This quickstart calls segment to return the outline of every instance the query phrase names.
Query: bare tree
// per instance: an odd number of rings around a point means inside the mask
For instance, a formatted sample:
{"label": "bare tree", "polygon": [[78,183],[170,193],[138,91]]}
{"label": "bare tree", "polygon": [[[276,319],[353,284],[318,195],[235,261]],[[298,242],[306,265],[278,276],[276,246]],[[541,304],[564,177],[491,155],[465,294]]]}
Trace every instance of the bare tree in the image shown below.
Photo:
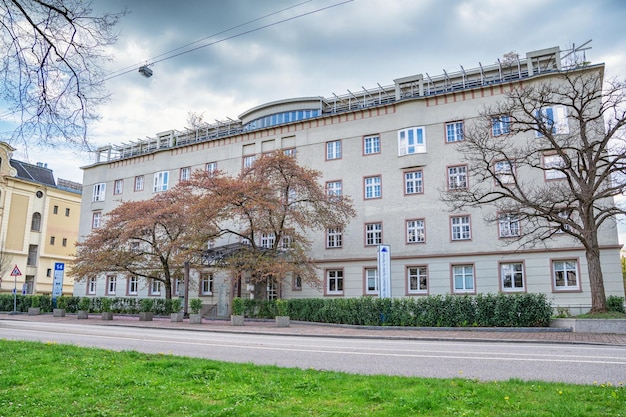
{"label": "bare tree", "polygon": [[625,132],[626,116],[625,108],[626,84],[615,80],[603,81],[603,66],[579,67],[535,82],[526,82],[513,87],[501,103],[482,109],[478,118],[467,129],[464,140],[458,149],[467,162],[470,177],[467,188],[442,192],[442,197],[452,209],[489,206],[495,209],[485,219],[495,223],[507,215],[517,226],[511,235],[520,247],[550,246],[555,234],[566,234],[585,249],[591,290],[592,311],[606,311],[606,300],[600,255],[600,238],[602,226],[613,227],[616,217],[625,213],[625,209],[615,203],[613,198],[626,192],[625,166],[626,160]]}
{"label": "bare tree", "polygon": [[125,12],[97,15],[92,14],[91,0],[0,0],[0,73],[2,85],[2,98],[10,107],[2,118],[12,118],[19,127],[13,133],[13,140],[28,145],[34,139],[37,145],[53,146],[64,143],[82,147],[87,145],[87,125],[96,118],[95,107],[108,98],[103,88],[104,76],[102,66],[109,57],[106,49],[116,41],[117,35],[112,29]]}
{"label": "bare tree", "polygon": [[0,241],[0,287],[6,274],[11,270],[12,264],[12,256],[7,253],[4,244],[5,240],[3,237]]}

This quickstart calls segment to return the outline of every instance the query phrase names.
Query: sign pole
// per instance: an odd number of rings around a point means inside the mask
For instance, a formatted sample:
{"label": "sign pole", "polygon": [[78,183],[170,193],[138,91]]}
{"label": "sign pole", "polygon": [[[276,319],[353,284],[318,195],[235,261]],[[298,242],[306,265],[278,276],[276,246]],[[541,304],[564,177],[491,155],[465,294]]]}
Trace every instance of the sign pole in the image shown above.
{"label": "sign pole", "polygon": [[14,298],[14,308],[12,314],[17,314],[16,304],[16,300],[17,290],[16,291],[17,285],[16,287],[17,276],[22,276],[21,272],[16,264],[13,269],[10,275],[15,277],[14,278],[14,288],[13,292]]}

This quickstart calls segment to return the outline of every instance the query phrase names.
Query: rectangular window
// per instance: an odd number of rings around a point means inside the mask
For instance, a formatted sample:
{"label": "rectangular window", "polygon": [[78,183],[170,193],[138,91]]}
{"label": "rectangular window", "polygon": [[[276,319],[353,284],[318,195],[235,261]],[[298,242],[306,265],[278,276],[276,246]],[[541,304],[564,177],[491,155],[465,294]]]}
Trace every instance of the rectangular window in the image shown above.
{"label": "rectangular window", "polygon": [[382,194],[381,183],[381,176],[376,176],[374,177],[366,177],[364,180],[364,188],[365,194],[364,199],[370,199],[381,198]]}
{"label": "rectangular window", "polygon": [[66,208],[65,211],[65,216],[68,217],[70,216],[70,208]]}
{"label": "rectangular window", "polygon": [[106,183],[98,183],[100,184],[95,184],[93,188],[93,197],[92,201],[95,202],[100,201],[104,201],[105,197]]}
{"label": "rectangular window", "polygon": [[180,169],[180,181],[187,181],[191,179],[191,167],[184,167]]}
{"label": "rectangular window", "polygon": [[449,190],[460,189],[467,188],[467,166],[463,165],[459,166],[454,166],[448,167],[447,173],[448,175],[448,186]]}
{"label": "rectangular window", "polygon": [[27,266],[37,266],[38,250],[38,245],[29,245],[29,247],[27,259]]}
{"label": "rectangular window", "polygon": [[297,153],[295,146],[294,148],[285,149],[284,148],[283,153],[288,156],[295,157]]}
{"label": "rectangular window", "polygon": [[537,121],[536,132],[536,137],[542,137],[545,133],[558,134],[568,134],[569,132],[566,107],[560,106],[552,106],[550,107],[546,107],[539,110],[535,111],[535,118]]}
{"label": "rectangular window", "polygon": [[377,268],[366,268],[364,272],[365,274],[365,295],[375,295],[379,293],[378,288],[378,283]]}
{"label": "rectangular window", "polygon": [[501,184],[511,184],[515,182],[514,172],[514,168],[513,164],[509,161],[497,161],[494,166],[494,170],[497,180]]}
{"label": "rectangular window", "polygon": [[446,123],[445,127],[446,133],[446,142],[448,143],[461,141],[464,139],[463,124],[461,120],[456,122]]}
{"label": "rectangular window", "polygon": [[406,268],[407,284],[407,294],[428,294],[428,281],[427,266],[410,266]]}
{"label": "rectangular window", "polygon": [[342,194],[342,181],[330,181],[326,183],[326,190],[328,195],[333,196],[341,196]]}
{"label": "rectangular window", "polygon": [[401,156],[419,153],[426,153],[425,128],[423,127],[413,127],[398,131],[398,154]]}
{"label": "rectangular window", "polygon": [[326,248],[338,248],[342,247],[342,228],[332,228],[332,227],[327,229],[327,236],[326,241],[327,243]]}
{"label": "rectangular window", "polygon": [[273,248],[275,243],[275,235],[272,231],[272,233],[262,233],[261,235],[260,242],[260,246],[263,248]]}
{"label": "rectangular window", "polygon": [[216,161],[212,162],[206,163],[205,167],[205,171],[210,175],[214,175],[217,170],[217,162]]}
{"label": "rectangular window", "polygon": [[516,237],[520,236],[520,225],[518,216],[511,214],[501,214],[498,219],[499,235],[500,238],[505,238]]}
{"label": "rectangular window", "polygon": [[337,140],[337,141],[326,142],[326,160],[340,159],[342,156],[341,141]]}
{"label": "rectangular window", "polygon": [[137,176],[135,177],[134,186],[134,191],[143,191],[144,189],[144,177],[142,174],[141,176]]}
{"label": "rectangular window", "polygon": [[425,243],[425,221],[422,219],[417,219],[415,220],[406,220],[406,243]]}
{"label": "rectangular window", "polygon": [[453,241],[467,240],[471,240],[471,235],[470,216],[455,216],[451,218],[451,235]]}
{"label": "rectangular window", "polygon": [[418,170],[414,171],[406,172],[405,171],[404,176],[405,194],[409,195],[412,194],[418,194],[423,192],[423,175],[422,170]]}
{"label": "rectangular window", "polygon": [[576,260],[570,259],[572,260],[557,260],[552,262],[554,290],[558,291],[565,290],[565,291],[570,290],[578,291],[580,288],[578,276],[578,266]]}
{"label": "rectangular window", "polygon": [[133,275],[129,278],[128,283],[128,295],[137,295],[138,293],[138,277]]}
{"label": "rectangular window", "polygon": [[114,181],[114,195],[118,195],[123,193],[123,179],[119,179]]}
{"label": "rectangular window", "polygon": [[365,242],[366,246],[369,246],[382,244],[382,223],[370,223],[365,225]]}
{"label": "rectangular window", "polygon": [[525,284],[523,264],[520,262],[514,262],[512,263],[500,263],[500,273],[501,279],[502,291],[507,292],[525,291]]}
{"label": "rectangular window", "polygon": [[297,275],[293,277],[292,286],[292,290],[297,291],[301,291],[302,289],[302,277],[299,275]]}
{"label": "rectangular window", "polygon": [[544,155],[543,159],[543,163],[545,171],[545,180],[552,180],[565,178],[566,176],[562,169],[565,168],[565,163],[561,155]]}
{"label": "rectangular window", "polygon": [[343,295],[343,270],[326,270],[326,295]]}
{"label": "rectangular window", "polygon": [[496,137],[498,136],[505,135],[510,133],[510,115],[500,115],[492,117],[491,121],[492,131],[492,136]]}
{"label": "rectangular window", "polygon": [[97,279],[94,277],[89,277],[87,283],[87,294],[92,295],[96,294],[97,283]]}
{"label": "rectangular window", "polygon": [[256,159],[256,155],[247,155],[243,157],[243,167],[246,168],[251,168],[254,163]]}
{"label": "rectangular window", "polygon": [[106,294],[109,295],[116,295],[117,277],[115,276],[107,276],[106,281],[107,279],[106,290]]}
{"label": "rectangular window", "polygon": [[475,292],[474,273],[474,265],[452,265],[453,285],[453,293],[471,293]]}
{"label": "rectangular window", "polygon": [[367,136],[363,138],[363,143],[364,155],[367,155],[380,153],[380,137],[377,135],[373,136]]}
{"label": "rectangular window", "polygon": [[169,176],[169,172],[167,171],[164,171],[160,172],[154,173],[153,190],[154,193],[166,191],[168,188]]}
{"label": "rectangular window", "polygon": [[102,213],[100,212],[94,212],[92,215],[92,229],[96,229],[100,227],[101,227],[102,215]]}
{"label": "rectangular window", "polygon": [[62,245],[63,247],[67,247],[67,238],[63,238],[62,241]]}
{"label": "rectangular window", "polygon": [[51,236],[49,241],[50,245],[54,245],[55,243],[55,236]]}
{"label": "rectangular window", "polygon": [[213,274],[211,273],[204,273],[202,274],[201,275],[201,289],[200,294],[203,295],[212,295],[213,291]]}
{"label": "rectangular window", "polygon": [[570,209],[565,209],[558,212],[558,217],[564,222],[558,224],[557,227],[558,228],[557,233],[561,233],[568,232],[572,231],[572,226],[566,222],[572,221],[572,210]]}
{"label": "rectangular window", "polygon": [[150,295],[156,296],[161,294],[161,281],[159,281],[152,279],[150,282],[150,288],[149,286],[150,292],[149,296]]}
{"label": "rectangular window", "polygon": [[54,215],[58,214],[58,207],[59,209],[58,205],[54,205],[53,208],[53,214],[56,214]]}

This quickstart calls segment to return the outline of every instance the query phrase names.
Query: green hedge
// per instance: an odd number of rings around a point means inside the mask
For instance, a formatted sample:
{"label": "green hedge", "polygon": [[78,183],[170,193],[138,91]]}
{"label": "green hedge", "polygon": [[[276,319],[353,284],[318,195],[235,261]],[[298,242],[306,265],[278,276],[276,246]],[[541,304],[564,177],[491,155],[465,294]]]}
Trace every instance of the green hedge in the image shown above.
{"label": "green hedge", "polygon": [[[293,299],[287,300],[287,314],[294,320],[313,322],[357,325],[382,326],[439,327],[547,327],[552,314],[552,307],[545,294],[480,294],[476,296],[464,296],[442,295],[414,298],[404,298],[382,299],[377,297]],[[251,318],[270,318],[275,316],[277,312],[274,301],[260,300],[245,300],[245,316]]]}

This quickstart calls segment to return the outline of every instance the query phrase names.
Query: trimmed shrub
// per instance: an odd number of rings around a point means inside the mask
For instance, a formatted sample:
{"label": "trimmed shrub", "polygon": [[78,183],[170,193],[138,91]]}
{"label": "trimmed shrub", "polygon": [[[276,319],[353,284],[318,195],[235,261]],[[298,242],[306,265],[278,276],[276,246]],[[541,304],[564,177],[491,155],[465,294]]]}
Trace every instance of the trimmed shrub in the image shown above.
{"label": "trimmed shrub", "polygon": [[606,301],[607,305],[607,310],[610,311],[614,312],[625,313],[626,312],[624,308],[624,297],[613,296],[609,296]]}

